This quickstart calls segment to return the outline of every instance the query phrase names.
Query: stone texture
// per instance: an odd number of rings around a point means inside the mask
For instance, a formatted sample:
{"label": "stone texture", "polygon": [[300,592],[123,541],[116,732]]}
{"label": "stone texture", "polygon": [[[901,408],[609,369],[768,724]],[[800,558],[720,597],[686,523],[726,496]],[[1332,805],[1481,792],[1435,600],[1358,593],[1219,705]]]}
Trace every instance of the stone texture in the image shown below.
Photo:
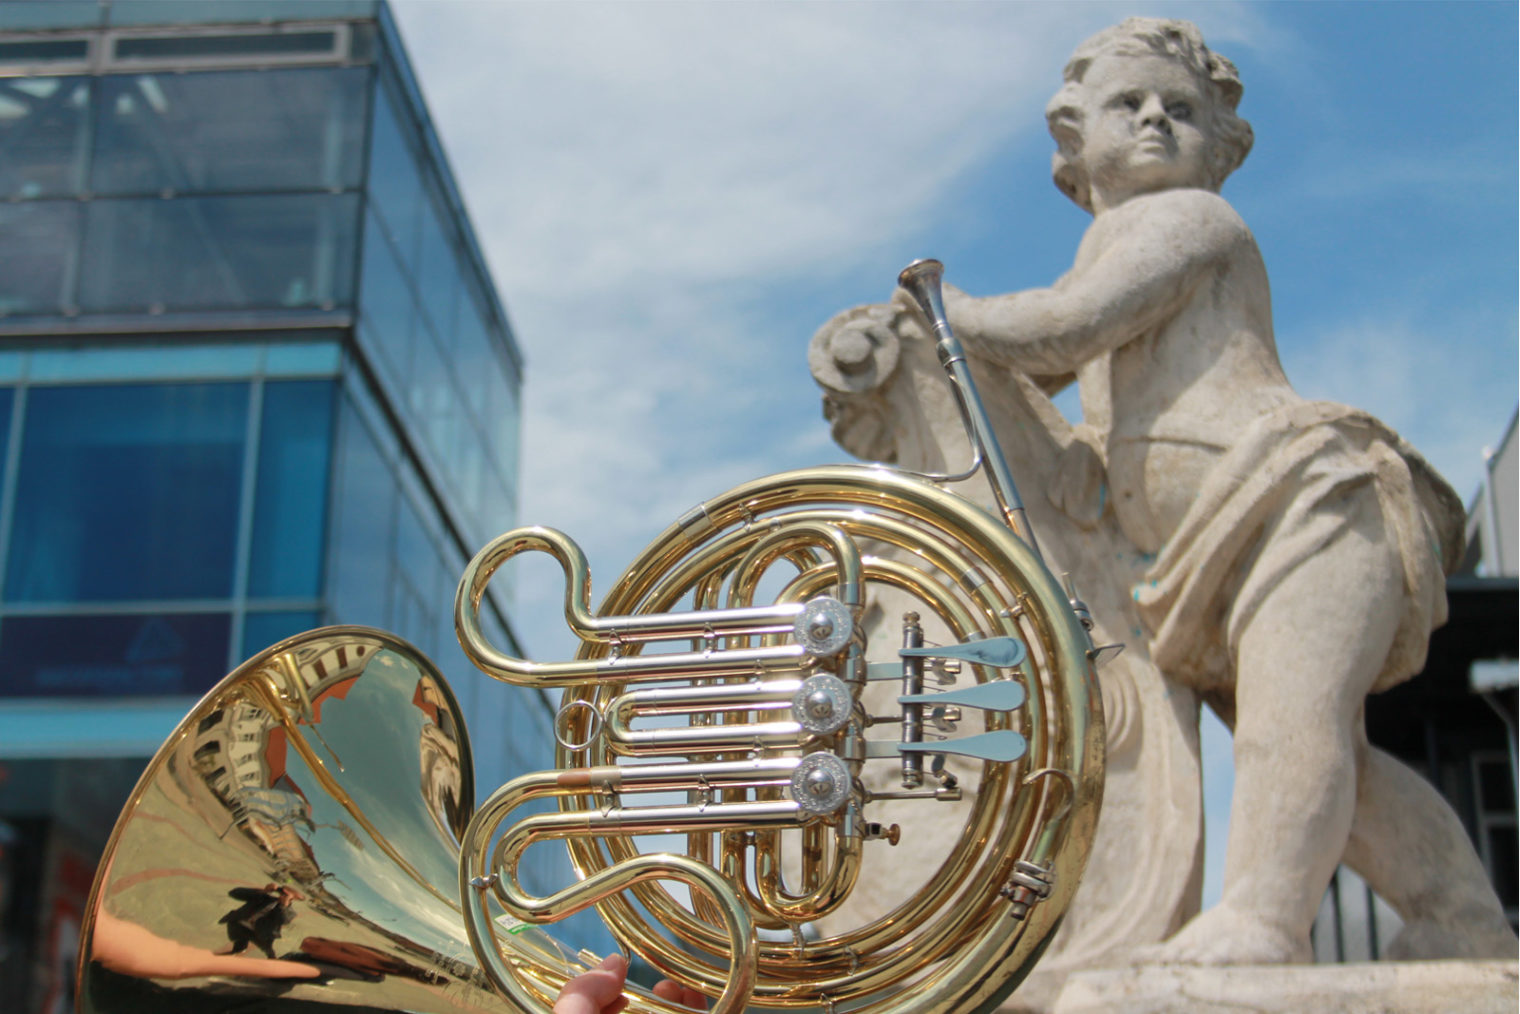
{"label": "stone texture", "polygon": [[[1137,17],[1079,46],[1049,107],[1057,186],[1094,216],[1068,272],[1050,286],[979,298],[947,286],[945,303],[1054,570],[1070,570],[1098,622],[1099,639],[1130,642],[1133,649],[1102,672],[1112,766],[1091,876],[1041,974],[1058,976],[1168,936],[1197,900],[1196,700],[1206,700],[1235,732],[1236,777],[1222,901],[1142,957],[1172,964],[1253,965],[1307,960],[1309,928],[1333,868],[1346,861],[1404,918],[1405,931],[1388,949],[1394,958],[1512,957],[1517,944],[1463,828],[1427,782],[1367,743],[1361,715],[1364,697],[1419,670],[1431,628],[1445,619],[1443,568],[1458,560],[1462,503],[1411,447],[1366,413],[1298,396],[1277,359],[1266,267],[1250,229],[1217,191],[1250,150],[1252,130],[1234,111],[1242,93],[1238,74],[1188,23]],[[838,441],[850,451],[919,469],[952,470],[967,459],[956,413],[910,305],[901,299],[840,313],[815,336],[809,358]],[[1043,394],[1076,376],[1085,424],[1070,427]]]}
{"label": "stone texture", "polygon": [[[1492,960],[1302,966],[1212,968],[1160,966],[1088,970],[1071,975],[1050,1014],[1345,1014],[1513,1014],[1517,1007],[1517,962]],[[1003,1011],[1029,1010],[1012,1004]]]}

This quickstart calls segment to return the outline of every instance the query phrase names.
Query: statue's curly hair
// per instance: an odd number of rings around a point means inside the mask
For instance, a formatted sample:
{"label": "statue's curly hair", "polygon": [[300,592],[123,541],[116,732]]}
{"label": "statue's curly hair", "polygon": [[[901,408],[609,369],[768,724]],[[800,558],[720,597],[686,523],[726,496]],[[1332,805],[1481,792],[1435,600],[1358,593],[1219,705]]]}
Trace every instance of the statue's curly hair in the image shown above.
{"label": "statue's curly hair", "polygon": [[1063,70],[1064,84],[1048,104],[1046,114],[1049,128],[1058,145],[1052,160],[1053,179],[1058,188],[1080,207],[1092,212],[1089,182],[1078,158],[1083,144],[1084,107],[1081,92],[1084,78],[1093,61],[1104,54],[1157,55],[1176,59],[1196,74],[1217,100],[1211,104],[1214,141],[1209,161],[1208,188],[1217,191],[1229,174],[1241,165],[1251,149],[1255,137],[1249,123],[1235,113],[1243,91],[1237,68],[1227,59],[1209,50],[1195,24],[1179,20],[1133,17],[1090,38],[1079,46]]}

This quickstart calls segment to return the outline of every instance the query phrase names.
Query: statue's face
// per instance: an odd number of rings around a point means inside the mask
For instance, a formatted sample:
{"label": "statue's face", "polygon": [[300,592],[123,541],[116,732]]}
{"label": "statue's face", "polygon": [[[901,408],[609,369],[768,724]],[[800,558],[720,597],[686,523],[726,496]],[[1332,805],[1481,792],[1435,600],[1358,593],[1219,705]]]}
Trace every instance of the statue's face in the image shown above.
{"label": "statue's face", "polygon": [[1208,187],[1208,168],[1212,142],[1210,96],[1191,70],[1178,61],[1161,56],[1112,53],[1096,58],[1083,78],[1085,114],[1080,158],[1086,169],[1096,210],[1114,206],[1136,195],[1181,187]]}

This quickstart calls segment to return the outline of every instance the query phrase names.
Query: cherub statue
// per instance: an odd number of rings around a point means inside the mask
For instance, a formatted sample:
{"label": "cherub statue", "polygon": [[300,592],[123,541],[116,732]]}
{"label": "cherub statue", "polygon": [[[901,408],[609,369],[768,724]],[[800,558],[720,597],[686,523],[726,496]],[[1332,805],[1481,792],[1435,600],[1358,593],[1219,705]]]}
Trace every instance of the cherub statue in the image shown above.
{"label": "cherub statue", "polygon": [[1309,961],[1309,931],[1331,874],[1341,860],[1357,870],[1406,922],[1389,957],[1514,957],[1518,946],[1473,849],[1451,809],[1422,778],[1366,742],[1364,697],[1408,678],[1422,667],[1430,630],[1446,619],[1444,572],[1460,558],[1461,501],[1415,450],[1374,417],[1346,406],[1304,400],[1292,389],[1276,354],[1266,270],[1250,230],[1217,191],[1251,148],[1252,128],[1235,113],[1242,90],[1235,66],[1208,50],[1195,26],[1185,22],[1135,17],[1084,42],[1065,68],[1065,83],[1048,108],[1058,188],[1094,216],[1069,271],[1051,286],[981,299],[947,288],[947,315],[982,371],[1078,379],[1085,425],[1095,440],[1105,501],[1125,537],[1154,560],[1134,592],[1152,661],[1167,677],[1197,691],[1233,730],[1236,772],[1222,900],[1145,955],[1149,960],[1210,964]]}

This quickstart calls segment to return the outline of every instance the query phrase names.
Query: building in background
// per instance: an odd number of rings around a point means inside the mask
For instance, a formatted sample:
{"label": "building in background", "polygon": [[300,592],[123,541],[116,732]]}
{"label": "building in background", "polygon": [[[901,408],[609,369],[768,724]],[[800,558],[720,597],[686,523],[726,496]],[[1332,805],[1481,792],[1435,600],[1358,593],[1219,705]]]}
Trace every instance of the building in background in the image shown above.
{"label": "building in background", "polygon": [[[408,638],[441,666],[469,716],[481,792],[552,756],[551,710],[539,694],[502,687],[469,667],[453,636],[453,590],[469,554],[514,522],[522,361],[389,12],[379,0],[201,3],[55,0],[0,4],[0,927],[0,1010],[52,1010],[71,972],[73,940],[97,856],[142,766],[195,700],[241,660],[285,636],[327,623],[373,624]],[[562,885],[569,867],[544,849],[524,875],[530,886]],[[509,651],[516,645],[500,599],[484,609],[490,634]]]}

